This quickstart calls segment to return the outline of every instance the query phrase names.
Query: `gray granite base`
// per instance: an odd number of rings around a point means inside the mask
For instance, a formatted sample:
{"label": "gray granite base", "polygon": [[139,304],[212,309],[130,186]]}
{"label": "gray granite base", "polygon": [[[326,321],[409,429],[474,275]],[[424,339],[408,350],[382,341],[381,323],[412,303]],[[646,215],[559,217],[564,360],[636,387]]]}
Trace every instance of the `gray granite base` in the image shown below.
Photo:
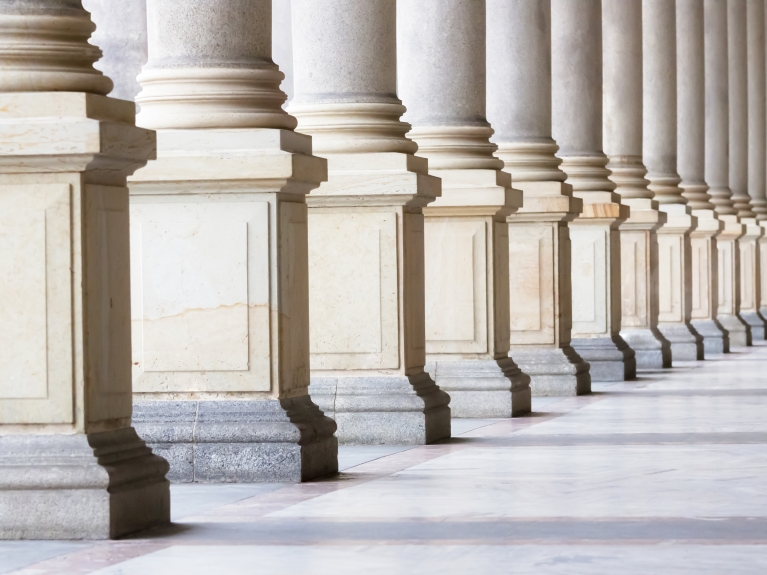
{"label": "gray granite base", "polygon": [[660,323],[658,329],[671,344],[672,361],[692,361],[704,359],[704,348],[703,339],[694,329],[691,325],[682,322],[678,323]]}
{"label": "gray granite base", "polygon": [[338,427],[337,435],[339,443],[350,445],[406,444],[411,445],[429,444],[450,437],[450,397],[435,384],[427,372],[422,372],[411,376],[373,376],[369,377],[312,375],[310,389],[312,398],[328,416],[334,419]]}
{"label": "gray granite base", "polygon": [[619,335],[610,337],[584,338],[575,338],[571,341],[571,345],[582,358],[589,363],[591,380],[597,382],[605,382],[630,380],[636,378],[636,366],[635,353]]}
{"label": "gray granite base", "polygon": [[305,481],[338,472],[337,441],[333,434],[337,426],[311,400],[308,395],[290,399],[171,401],[134,401],[133,418],[135,427],[156,452],[166,458],[170,464],[169,479],[174,482],[225,483],[286,482]]}
{"label": "gray granite base", "polygon": [[461,360],[428,362],[425,368],[440,388],[450,396],[450,410],[453,418],[506,418],[530,413],[531,407],[530,377],[521,371],[511,357],[496,360]]}
{"label": "gray granite base", "polygon": [[591,392],[591,385],[590,366],[572,347],[566,346],[561,348],[529,348],[515,347],[510,352],[522,371],[530,376],[531,380],[530,386],[533,396],[571,396],[587,394]]}
{"label": "gray granite base", "polygon": [[725,314],[721,314],[717,316],[717,320],[728,332],[730,348],[743,347],[752,345],[751,331],[750,326],[737,315]]}
{"label": "gray granite base", "polygon": [[672,367],[672,352],[671,343],[665,338],[661,332],[656,329],[624,329],[619,333],[623,339],[635,353],[636,369],[643,369],[654,370]]}
{"label": "gray granite base", "polygon": [[757,312],[740,312],[740,317],[749,325],[751,333],[751,341],[753,342],[765,340],[765,336],[766,326],[764,318]]}
{"label": "gray granite base", "polygon": [[14,435],[0,436],[0,539],[103,539],[114,538],[170,522],[170,499],[169,482],[165,477],[169,463],[153,453],[131,426],[108,432],[66,435]]}
{"label": "gray granite base", "polygon": [[729,353],[730,347],[728,331],[715,320],[693,320],[691,323],[696,332],[703,337],[704,355],[707,356],[725,353]]}

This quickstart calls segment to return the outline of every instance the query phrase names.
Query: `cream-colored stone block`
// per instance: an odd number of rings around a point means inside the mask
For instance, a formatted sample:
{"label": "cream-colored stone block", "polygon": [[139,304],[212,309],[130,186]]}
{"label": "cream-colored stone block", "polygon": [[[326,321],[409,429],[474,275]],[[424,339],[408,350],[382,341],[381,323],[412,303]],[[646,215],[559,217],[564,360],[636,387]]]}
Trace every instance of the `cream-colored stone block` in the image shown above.
{"label": "cream-colored stone block", "polygon": [[684,322],[684,277],[683,272],[684,258],[684,248],[685,236],[678,234],[659,234],[658,239],[659,249],[658,264],[661,281],[659,287],[659,322]]}
{"label": "cream-colored stone block", "polygon": [[487,256],[493,254],[487,248],[492,242],[492,223],[485,220],[430,217],[425,222],[425,255],[426,353],[488,353],[488,295],[488,289],[493,277],[488,278]]}
{"label": "cream-colored stone block", "polygon": [[738,276],[738,270],[737,266],[739,257],[736,253],[737,247],[737,242],[731,241],[719,241],[717,245],[718,249],[718,314],[733,315],[737,313],[736,293],[737,293],[736,277]]}
{"label": "cream-colored stone block", "polygon": [[309,233],[310,337],[313,369],[399,369],[398,272],[398,214],[392,211],[370,211],[359,213],[342,210],[338,212],[316,211],[309,215]]}
{"label": "cream-colored stone block", "polygon": [[648,284],[646,270],[650,269],[651,255],[650,235],[646,230],[621,231],[621,272],[622,276],[621,289],[621,322],[622,328],[647,328],[652,327],[650,292],[652,286]]}
{"label": "cream-colored stone block", "polygon": [[208,129],[204,130],[165,130],[158,135],[158,158],[131,178],[131,221],[134,355],[133,360],[134,391],[144,399],[238,398],[253,393],[278,397],[303,395],[308,384],[307,211],[303,196],[327,176],[325,161],[312,156],[309,137],[283,130]]}
{"label": "cream-colored stone block", "polygon": [[573,331],[574,337],[583,334],[587,336],[599,334],[609,335],[610,316],[610,280],[611,266],[610,247],[611,236],[618,234],[608,226],[587,225],[579,226],[571,227],[572,255],[573,308]]}
{"label": "cream-colored stone block", "polygon": [[555,233],[555,224],[514,224],[510,230],[509,249],[510,317],[511,345],[553,345],[557,343],[556,331],[557,325],[556,316],[558,307],[555,303],[556,290]]}
{"label": "cream-colored stone block", "polygon": [[711,310],[713,303],[711,289],[710,273],[712,269],[712,242],[709,238],[697,237],[691,239],[691,250],[692,284],[691,315],[692,319],[711,319]]}
{"label": "cream-colored stone block", "polygon": [[180,202],[134,202],[131,208],[133,362],[134,384],[136,392],[241,391],[270,391],[270,344],[269,313],[270,269],[269,202],[189,202],[188,197]]}

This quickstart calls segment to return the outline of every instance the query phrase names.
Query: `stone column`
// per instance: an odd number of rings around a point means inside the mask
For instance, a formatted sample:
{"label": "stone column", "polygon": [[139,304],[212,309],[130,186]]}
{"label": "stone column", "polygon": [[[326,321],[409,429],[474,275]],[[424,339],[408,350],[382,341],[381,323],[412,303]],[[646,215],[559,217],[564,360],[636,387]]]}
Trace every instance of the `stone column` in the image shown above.
{"label": "stone column", "polygon": [[152,453],[131,426],[129,238],[127,176],[155,154],[154,133],[136,127],[134,104],[106,97],[113,83],[92,66],[102,52],[87,41],[95,28],[79,0],[0,0],[0,268],[0,487],[0,539],[95,539],[116,537],[168,522],[171,508],[166,461]]}
{"label": "stone column", "polygon": [[[730,64],[738,73],[730,75],[731,87],[730,105],[731,123],[731,138],[738,141],[738,157],[737,166],[733,166],[735,151],[731,149],[731,187],[740,194],[745,188],[748,201],[743,198],[743,208],[739,210],[739,216],[747,231],[746,235],[739,240],[741,264],[741,299],[740,316],[751,328],[752,341],[764,341],[766,329],[765,320],[760,312],[761,296],[761,284],[760,245],[766,232],[757,219],[757,210],[767,216],[767,200],[765,196],[765,95],[764,87],[765,67],[764,0],[740,0],[731,7],[736,13],[730,22],[735,36],[730,39]],[[738,174],[736,186],[734,174]]]}
{"label": "stone column", "polygon": [[751,331],[738,315],[740,295],[738,238],[745,234],[745,226],[739,223],[736,210],[733,206],[732,193],[729,187],[729,128],[727,3],[721,0],[704,0],[705,118],[705,179],[710,187],[709,194],[719,219],[724,222],[724,229],[717,238],[718,258],[718,299],[717,320],[727,330],[731,347],[746,346]]}
{"label": "stone column", "polygon": [[642,0],[603,0],[603,59],[604,147],[609,159],[610,179],[615,183],[622,202],[630,207],[630,217],[620,226],[621,244],[621,335],[636,353],[637,368],[656,369],[671,366],[671,346],[658,329],[659,298],[658,271],[658,243],[657,230],[666,220],[666,214],[660,211],[645,178],[646,170],[642,158],[643,129],[642,124],[643,81],[642,74]]}
{"label": "stone column", "polygon": [[146,0],[82,0],[84,8],[90,12],[93,21],[97,27],[91,41],[102,49],[104,56],[94,66],[113,80],[114,87],[110,95],[116,98],[133,101],[141,89],[136,78],[148,57]]}
{"label": "stone column", "polygon": [[309,258],[310,280],[312,396],[338,424],[338,438],[343,443],[429,443],[450,436],[449,398],[425,372],[424,235],[423,207],[440,195],[440,179],[427,174],[428,159],[413,156],[418,146],[404,136],[411,127],[399,119],[405,110],[396,94],[396,0],[297,0],[292,3],[295,95],[289,109],[299,120],[299,130],[312,136],[316,152],[328,158],[329,180],[310,196]]}
{"label": "stone column", "polygon": [[508,417],[530,411],[530,381],[509,356],[509,233],[505,218],[522,204],[522,193],[511,188],[511,176],[502,170],[503,162],[493,156],[496,146],[488,141],[493,130],[485,118],[485,3],[474,0],[399,0],[397,11],[398,92],[408,112],[402,118],[413,126],[408,135],[418,144],[418,155],[429,160],[430,174],[442,178],[442,196],[424,209],[426,367],[440,388],[449,393],[453,417]]}
{"label": "stone column", "polygon": [[717,306],[717,252],[716,237],[725,225],[719,220],[711,202],[705,177],[705,92],[704,69],[704,4],[699,0],[676,0],[677,96],[677,165],[682,193],[698,222],[697,227],[690,233],[691,255],[691,323],[695,330],[703,336],[704,354],[720,354],[729,350],[729,340],[726,332],[716,320]]}
{"label": "stone column", "polygon": [[334,425],[308,397],[309,374],[307,228],[306,194],[326,178],[326,161],[312,155],[311,138],[293,131],[296,121],[280,108],[285,97],[278,87],[283,76],[271,59],[271,0],[148,0],[149,59],[140,76],[139,124],[158,130],[158,159],[131,177],[131,261],[133,346],[134,416],[139,429],[171,462],[171,479],[182,482],[302,481],[337,471],[337,444]]}
{"label": "stone column", "polygon": [[642,7],[643,51],[643,128],[644,132],[643,155],[648,171],[649,188],[667,216],[667,221],[658,232],[659,255],[658,259],[659,281],[659,329],[671,343],[673,359],[690,360],[703,359],[704,348],[701,336],[696,333],[690,324],[691,314],[691,263],[690,232],[698,225],[679,186],[681,179],[677,172],[677,141],[676,22],[675,0],[643,0]]}
{"label": "stone column", "polygon": [[555,155],[558,147],[551,137],[551,0],[487,0],[487,113],[495,131],[493,141],[498,144],[497,154],[504,162],[506,170],[511,172],[514,186],[524,191],[524,206],[515,213],[508,216],[509,238],[510,305],[508,306],[512,355],[524,372],[530,376],[533,395],[572,395],[590,392],[589,367],[571,346],[572,312],[570,222],[582,211],[582,200],[573,196],[572,187],[564,182],[566,176],[558,167],[561,162]]}
{"label": "stone column", "polygon": [[602,150],[602,17],[600,0],[552,0],[552,135],[560,147],[559,157],[575,196],[583,199],[583,212],[571,225],[572,254],[573,324],[573,347],[591,366],[591,378],[595,381],[616,381],[633,378],[635,374],[635,359],[633,351],[620,336],[620,224],[629,217],[630,209],[621,204],[613,182],[609,180],[610,171],[606,167],[608,160]]}
{"label": "stone column", "polygon": [[[760,226],[767,227],[767,174],[761,164],[767,159],[767,138],[765,124],[767,120],[767,107],[764,100],[767,96],[766,63],[765,44],[767,38],[765,34],[767,13],[763,0],[749,0],[747,9],[748,27],[747,35],[748,41],[749,130],[749,191],[753,211]],[[767,237],[763,236],[759,241],[759,307],[761,316],[767,319]]]}

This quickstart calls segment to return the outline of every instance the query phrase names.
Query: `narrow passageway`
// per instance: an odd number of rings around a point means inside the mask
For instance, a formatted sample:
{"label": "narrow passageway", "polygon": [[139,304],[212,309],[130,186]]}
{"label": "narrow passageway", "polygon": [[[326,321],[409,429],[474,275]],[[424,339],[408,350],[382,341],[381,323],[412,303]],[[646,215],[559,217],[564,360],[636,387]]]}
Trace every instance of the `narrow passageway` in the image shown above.
{"label": "narrow passageway", "polygon": [[456,420],[452,440],[424,447],[346,447],[341,449],[342,474],[312,483],[219,486],[177,485],[173,487],[174,525],[124,540],[109,542],[0,542],[0,573],[145,575],[248,574],[476,574],[709,573],[714,574],[767,573],[767,346],[759,346],[708,361],[689,363],[669,370],[641,374],[635,382],[595,384],[592,396],[536,399],[534,415],[512,420]]}

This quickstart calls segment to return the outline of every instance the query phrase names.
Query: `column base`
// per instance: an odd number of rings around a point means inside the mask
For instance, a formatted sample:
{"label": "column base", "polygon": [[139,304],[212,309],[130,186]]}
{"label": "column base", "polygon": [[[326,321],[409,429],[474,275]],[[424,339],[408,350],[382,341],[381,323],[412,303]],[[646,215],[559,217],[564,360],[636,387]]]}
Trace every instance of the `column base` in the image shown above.
{"label": "column base", "polygon": [[766,324],[764,319],[758,312],[754,311],[747,312],[741,311],[739,315],[750,327],[751,335],[751,342],[760,341],[764,341],[765,339]]}
{"label": "column base", "polygon": [[752,339],[750,326],[737,315],[729,314],[722,314],[717,316],[718,322],[727,330],[729,338],[730,349],[738,347],[746,347],[752,345]]}
{"label": "column base", "polygon": [[636,376],[636,366],[635,353],[619,335],[610,337],[584,338],[572,338],[571,345],[575,350],[590,366],[591,381],[602,382],[633,380]]}
{"label": "column base", "polygon": [[722,327],[716,320],[707,319],[703,320],[692,320],[691,324],[696,331],[703,337],[704,354],[707,356],[716,354],[729,353],[730,349],[729,336],[727,330]]}
{"label": "column base", "polygon": [[450,396],[450,408],[451,416],[457,418],[507,418],[529,413],[531,409],[531,400],[530,377],[521,371],[512,358],[507,357],[497,360],[474,360],[438,361],[427,363],[426,369],[439,387]]}
{"label": "column base", "polygon": [[672,361],[671,344],[660,332],[653,329],[648,328],[646,329],[629,329],[621,330],[620,334],[623,339],[635,353],[636,369],[661,369],[671,367]]}
{"label": "column base", "polygon": [[167,461],[153,454],[132,426],[100,433],[68,435],[10,435],[0,437],[0,539],[105,539],[118,537],[170,522],[170,500],[169,483],[165,476],[168,469]]}
{"label": "column base", "polygon": [[658,328],[663,335],[671,344],[671,348],[672,360],[681,361],[695,361],[704,359],[704,350],[703,339],[699,334],[695,333],[689,324],[681,323],[659,323]]}
{"label": "column base", "polygon": [[224,483],[299,482],[338,472],[336,429],[335,423],[321,412],[308,395],[290,399],[149,401],[134,402],[133,419],[136,428],[157,453],[163,455],[170,463],[169,479],[174,482]]}
{"label": "column base", "polygon": [[334,419],[338,427],[336,435],[340,444],[396,444],[419,445],[432,443],[451,436],[450,416],[450,396],[440,389],[425,371],[411,376],[321,376],[315,375],[311,376],[310,395],[327,416]]}
{"label": "column base", "polygon": [[573,396],[591,393],[591,378],[588,365],[571,346],[560,348],[513,348],[511,353],[522,371],[531,377],[530,386],[533,396]]}

